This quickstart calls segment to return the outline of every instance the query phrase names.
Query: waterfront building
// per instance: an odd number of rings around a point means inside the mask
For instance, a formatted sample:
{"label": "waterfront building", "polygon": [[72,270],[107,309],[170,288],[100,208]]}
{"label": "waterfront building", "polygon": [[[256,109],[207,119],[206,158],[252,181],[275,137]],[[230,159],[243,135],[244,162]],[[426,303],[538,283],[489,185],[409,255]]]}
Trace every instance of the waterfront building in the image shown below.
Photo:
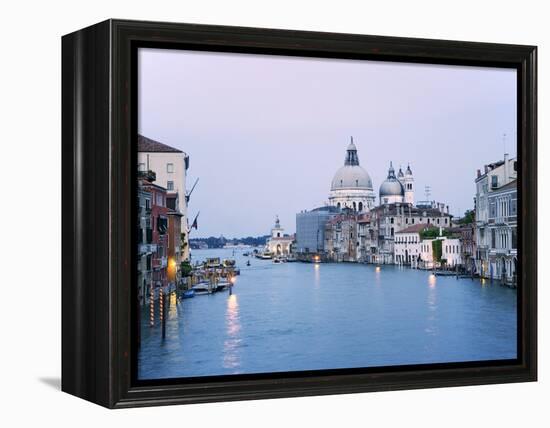
{"label": "waterfront building", "polygon": [[266,250],[271,253],[278,256],[286,256],[290,255],[292,251],[292,247],[294,240],[294,236],[284,234],[284,228],[280,225],[280,221],[277,215],[274,227],[271,230],[271,235],[268,239],[266,245]]}
{"label": "waterfront building", "polygon": [[462,256],[462,249],[461,240],[457,237],[442,237],[441,254],[441,260],[444,261],[446,267],[455,268],[463,265]]}
{"label": "waterfront building", "polygon": [[517,258],[517,162],[515,158],[509,159],[506,153],[503,160],[491,164],[485,165],[483,174],[479,169],[475,181],[476,186],[475,211],[476,228],[475,232],[476,248],[476,256],[475,261],[476,273],[485,278],[500,279],[513,285],[515,281]]}
{"label": "waterfront building", "polygon": [[395,233],[394,252],[394,258],[395,264],[404,265],[410,265],[411,267],[418,268],[421,260],[421,245],[422,243],[421,232],[429,227],[427,225],[418,223]]}
{"label": "waterfront building", "polygon": [[490,193],[488,197],[489,213],[487,227],[490,243],[488,254],[488,260],[489,268],[486,272],[486,277],[492,278],[496,278],[509,285],[515,286],[517,282],[516,274],[517,270],[518,255],[517,250],[517,182],[515,180]]}
{"label": "waterfront building", "polygon": [[462,258],[462,243],[459,235],[457,235],[448,230],[432,228],[425,228],[420,231],[419,235],[420,241],[418,246],[419,252],[419,256],[416,267],[423,269],[434,269],[442,267],[453,268],[458,268],[464,266],[464,262]]}
{"label": "waterfront building", "polygon": [[326,257],[329,261],[340,262],[357,262],[357,247],[360,245],[357,237],[357,221],[358,215],[352,210],[346,210],[344,213],[336,215],[327,222],[325,228],[325,253]]}
{"label": "waterfront building", "polygon": [[137,275],[138,297],[139,303],[143,305],[147,303],[150,295],[150,289],[152,282],[152,255],[156,250],[152,240],[151,214],[152,202],[152,196],[150,191],[143,189],[141,178],[138,182],[138,231],[137,238],[138,250]]}
{"label": "waterfront building", "polygon": [[183,215],[178,211],[169,208],[167,212],[168,227],[167,258],[167,278],[170,285],[175,285],[179,284],[180,277],[179,273],[182,260],[181,220]]}
{"label": "waterfront building", "polygon": [[167,270],[168,260],[168,213],[169,209],[166,206],[166,189],[150,181],[143,179],[141,183],[142,188],[151,194],[150,229],[151,227],[151,271],[151,285],[149,289],[153,288],[155,297],[158,297],[159,290],[167,288],[168,282]]}
{"label": "waterfront building", "polygon": [[378,240],[377,231],[373,224],[371,215],[368,213],[357,216],[357,234],[358,238],[357,257],[357,262],[370,263],[377,263],[378,245]]}
{"label": "waterfront building", "polygon": [[475,230],[475,223],[471,223],[467,224],[463,224],[449,230],[454,233],[460,236],[461,246],[462,252],[461,256],[462,260],[462,264],[464,267],[466,272],[471,274],[475,273],[475,259],[476,253]]}
{"label": "waterfront building", "polygon": [[375,196],[372,181],[366,170],[360,166],[357,150],[352,137],[350,143],[347,148],[344,165],[337,170],[332,180],[329,198],[329,204],[340,209],[348,208],[358,212],[367,212],[375,206]]}
{"label": "waterfront building", "polygon": [[429,238],[427,239],[422,239],[420,243],[420,255],[419,268],[424,269],[435,269],[436,265],[434,258],[433,243],[436,239]]}
{"label": "waterfront building", "polygon": [[325,251],[324,245],[325,241],[325,231],[326,223],[341,211],[336,206],[324,206],[308,211],[303,211],[296,214],[296,233],[295,252],[298,258],[308,260],[317,255],[322,256]]}
{"label": "waterfront building", "polygon": [[183,239],[185,244],[182,252],[182,256],[185,260],[189,259],[188,230],[187,210],[188,198],[186,191],[186,176],[189,165],[189,156],[181,150],[175,148],[146,137],[142,135],[138,135],[138,172],[153,171],[156,175],[156,184],[165,188],[168,193],[177,193],[179,197],[177,210],[182,214],[181,225],[181,232],[184,233]]}
{"label": "waterfront building", "polygon": [[395,234],[411,226],[420,224],[424,226],[429,226],[446,228],[450,226],[452,216],[449,213],[443,204],[439,204],[436,208],[430,206],[416,207],[410,204],[396,202],[398,203],[391,203],[383,204],[371,210],[371,221],[378,234],[378,251],[376,259],[376,263],[387,264],[392,264],[396,262],[394,258],[394,246]]}

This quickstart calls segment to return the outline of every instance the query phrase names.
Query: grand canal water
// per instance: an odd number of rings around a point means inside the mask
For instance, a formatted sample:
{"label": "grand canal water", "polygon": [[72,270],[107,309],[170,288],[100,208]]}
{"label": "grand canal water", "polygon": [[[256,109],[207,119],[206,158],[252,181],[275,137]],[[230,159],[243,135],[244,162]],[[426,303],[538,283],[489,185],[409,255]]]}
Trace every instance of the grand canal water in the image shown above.
{"label": "grand canal water", "polygon": [[[242,251],[220,250],[194,250],[193,261],[210,257],[235,258],[241,271],[231,296],[226,292],[197,296],[176,303],[172,298],[166,324],[166,336],[163,341],[157,313],[155,326],[149,326],[149,308],[142,311],[141,344],[138,359],[138,378],[149,379],[303,370],[506,359],[516,358],[516,291],[495,283],[451,277],[435,277],[424,271],[385,265],[378,272],[374,265],[352,264],[316,264],[293,263],[278,264],[242,256]],[[245,265],[247,260],[251,261],[250,268]]]}

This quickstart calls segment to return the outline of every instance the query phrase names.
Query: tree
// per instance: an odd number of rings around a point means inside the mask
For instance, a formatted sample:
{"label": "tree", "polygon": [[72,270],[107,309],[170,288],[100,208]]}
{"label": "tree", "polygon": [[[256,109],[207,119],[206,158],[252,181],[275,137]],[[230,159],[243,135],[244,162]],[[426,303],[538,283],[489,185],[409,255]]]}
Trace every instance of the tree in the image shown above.
{"label": "tree", "polygon": [[180,264],[180,272],[182,277],[187,277],[192,271],[192,267],[189,261],[182,261]]}
{"label": "tree", "polygon": [[466,210],[463,217],[461,218],[459,222],[461,225],[465,225],[473,223],[475,218],[475,214],[474,210]]}

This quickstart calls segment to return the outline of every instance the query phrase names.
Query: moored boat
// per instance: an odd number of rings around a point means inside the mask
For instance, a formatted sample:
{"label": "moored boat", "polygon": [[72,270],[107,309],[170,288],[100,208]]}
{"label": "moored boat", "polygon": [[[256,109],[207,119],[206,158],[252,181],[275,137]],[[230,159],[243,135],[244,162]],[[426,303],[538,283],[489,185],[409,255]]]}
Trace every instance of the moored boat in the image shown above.
{"label": "moored boat", "polygon": [[181,298],[185,299],[192,298],[195,296],[195,290],[193,289],[189,289],[191,290],[187,290],[182,293]]}

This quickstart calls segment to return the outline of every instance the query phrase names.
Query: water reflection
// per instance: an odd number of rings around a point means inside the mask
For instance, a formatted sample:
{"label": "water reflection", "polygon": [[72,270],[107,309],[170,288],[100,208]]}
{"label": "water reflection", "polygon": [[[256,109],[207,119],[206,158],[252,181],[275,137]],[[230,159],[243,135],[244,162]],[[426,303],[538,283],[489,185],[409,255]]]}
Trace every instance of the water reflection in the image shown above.
{"label": "water reflection", "polygon": [[227,298],[226,321],[226,339],[224,342],[223,367],[233,369],[240,366],[239,348],[241,341],[240,333],[241,327],[239,316],[239,307],[237,297],[234,293]]}
{"label": "water reflection", "polygon": [[314,264],[314,282],[315,288],[319,288],[320,284],[320,265],[318,264]]}
{"label": "water reflection", "polygon": [[158,299],[154,306],[155,326],[150,328],[150,306],[143,308],[138,378],[146,379],[337,368],[515,358],[517,349],[516,291],[485,281],[432,275],[426,271],[387,265],[373,265],[284,263],[280,264],[231,254],[231,250],[195,250],[194,256],[229,258],[234,257],[242,270],[231,296],[226,292],[182,300],[175,306],[172,296],[166,298],[167,311],[166,339],[162,339]]}

